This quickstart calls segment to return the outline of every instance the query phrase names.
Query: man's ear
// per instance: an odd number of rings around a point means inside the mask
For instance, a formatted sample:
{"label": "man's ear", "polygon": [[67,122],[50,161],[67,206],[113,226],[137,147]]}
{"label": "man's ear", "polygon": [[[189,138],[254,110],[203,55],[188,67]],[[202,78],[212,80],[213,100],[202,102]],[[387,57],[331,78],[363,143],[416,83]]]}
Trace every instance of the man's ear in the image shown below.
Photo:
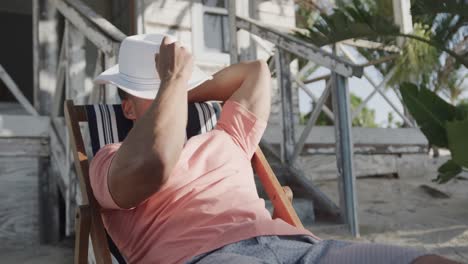
{"label": "man's ear", "polygon": [[134,107],[131,101],[127,99],[123,99],[121,103],[124,116],[128,119],[132,120],[136,120],[136,116]]}

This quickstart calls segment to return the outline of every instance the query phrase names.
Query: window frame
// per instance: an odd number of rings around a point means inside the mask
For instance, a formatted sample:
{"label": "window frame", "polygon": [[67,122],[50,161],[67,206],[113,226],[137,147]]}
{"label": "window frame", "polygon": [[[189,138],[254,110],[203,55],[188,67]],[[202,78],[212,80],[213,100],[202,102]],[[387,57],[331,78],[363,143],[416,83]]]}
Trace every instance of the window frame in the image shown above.
{"label": "window frame", "polygon": [[228,15],[227,9],[218,7],[212,7],[206,6],[202,4],[201,0],[200,0],[193,3],[192,10],[192,43],[193,53],[197,60],[204,62],[219,64],[223,64],[228,65],[230,62],[230,53],[219,52],[212,50],[208,50],[206,47],[204,37],[205,30],[203,24],[203,18],[205,13],[217,15]]}

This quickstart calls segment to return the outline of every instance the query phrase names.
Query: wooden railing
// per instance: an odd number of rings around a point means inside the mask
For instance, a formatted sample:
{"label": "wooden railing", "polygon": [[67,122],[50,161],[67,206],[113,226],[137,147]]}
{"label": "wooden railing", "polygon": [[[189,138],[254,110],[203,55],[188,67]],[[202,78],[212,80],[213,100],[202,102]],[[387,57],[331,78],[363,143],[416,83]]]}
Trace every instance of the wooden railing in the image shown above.
{"label": "wooden railing", "polygon": [[294,162],[303,146],[306,138],[310,132],[320,112],[314,114],[303,132],[299,142],[295,143],[295,135],[293,107],[293,83],[290,66],[293,56],[304,59],[316,65],[324,67],[331,71],[331,76],[327,88],[319,101],[321,109],[326,99],[331,93],[333,104],[333,117],[335,126],[336,150],[338,173],[340,201],[339,213],[342,221],[348,225],[349,229],[354,236],[359,235],[356,205],[355,182],[353,163],[353,145],[351,132],[350,99],[347,77],[361,77],[363,73],[363,67],[355,64],[322,49],[312,44],[299,39],[289,34],[284,33],[254,20],[236,15],[236,6],[235,1],[229,1],[228,11],[231,45],[231,64],[239,60],[236,36],[238,30],[244,30],[275,45],[275,68],[281,100],[281,114],[282,136],[280,157],[283,163],[290,173],[290,180],[300,184],[307,189],[314,198],[314,206],[318,206],[329,214],[337,216],[337,206],[325,195],[305,178],[301,171],[296,167]]}

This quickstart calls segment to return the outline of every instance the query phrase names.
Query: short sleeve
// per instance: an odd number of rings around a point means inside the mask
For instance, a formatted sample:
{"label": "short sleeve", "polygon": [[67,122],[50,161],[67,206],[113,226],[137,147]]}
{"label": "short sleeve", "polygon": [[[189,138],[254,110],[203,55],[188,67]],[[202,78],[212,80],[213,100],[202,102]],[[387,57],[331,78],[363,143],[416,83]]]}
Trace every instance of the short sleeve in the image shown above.
{"label": "short sleeve", "polygon": [[239,103],[228,99],[224,105],[222,110],[220,119],[218,121],[216,128],[224,131],[233,139],[234,143],[240,147],[246,154],[249,159],[251,159],[259,143],[267,125],[266,121],[258,119],[253,113]]}
{"label": "short sleeve", "polygon": [[110,144],[103,147],[98,151],[91,162],[90,167],[90,182],[93,193],[96,199],[102,208],[109,209],[122,209],[116,204],[111,195],[109,190],[108,183],[108,174],[111,164],[112,160],[117,152],[121,144],[117,143],[115,144]]}

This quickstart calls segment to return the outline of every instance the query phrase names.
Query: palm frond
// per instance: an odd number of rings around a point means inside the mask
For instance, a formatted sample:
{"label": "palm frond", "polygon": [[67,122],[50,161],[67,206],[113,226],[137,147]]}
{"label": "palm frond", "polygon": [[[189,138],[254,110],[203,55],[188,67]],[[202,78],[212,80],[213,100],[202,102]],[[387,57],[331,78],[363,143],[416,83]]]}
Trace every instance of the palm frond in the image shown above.
{"label": "palm frond", "polygon": [[411,8],[411,12],[413,16],[420,16],[435,15],[443,13],[457,15],[461,17],[463,21],[468,22],[468,1],[464,0],[417,0],[412,2],[414,3]]}

